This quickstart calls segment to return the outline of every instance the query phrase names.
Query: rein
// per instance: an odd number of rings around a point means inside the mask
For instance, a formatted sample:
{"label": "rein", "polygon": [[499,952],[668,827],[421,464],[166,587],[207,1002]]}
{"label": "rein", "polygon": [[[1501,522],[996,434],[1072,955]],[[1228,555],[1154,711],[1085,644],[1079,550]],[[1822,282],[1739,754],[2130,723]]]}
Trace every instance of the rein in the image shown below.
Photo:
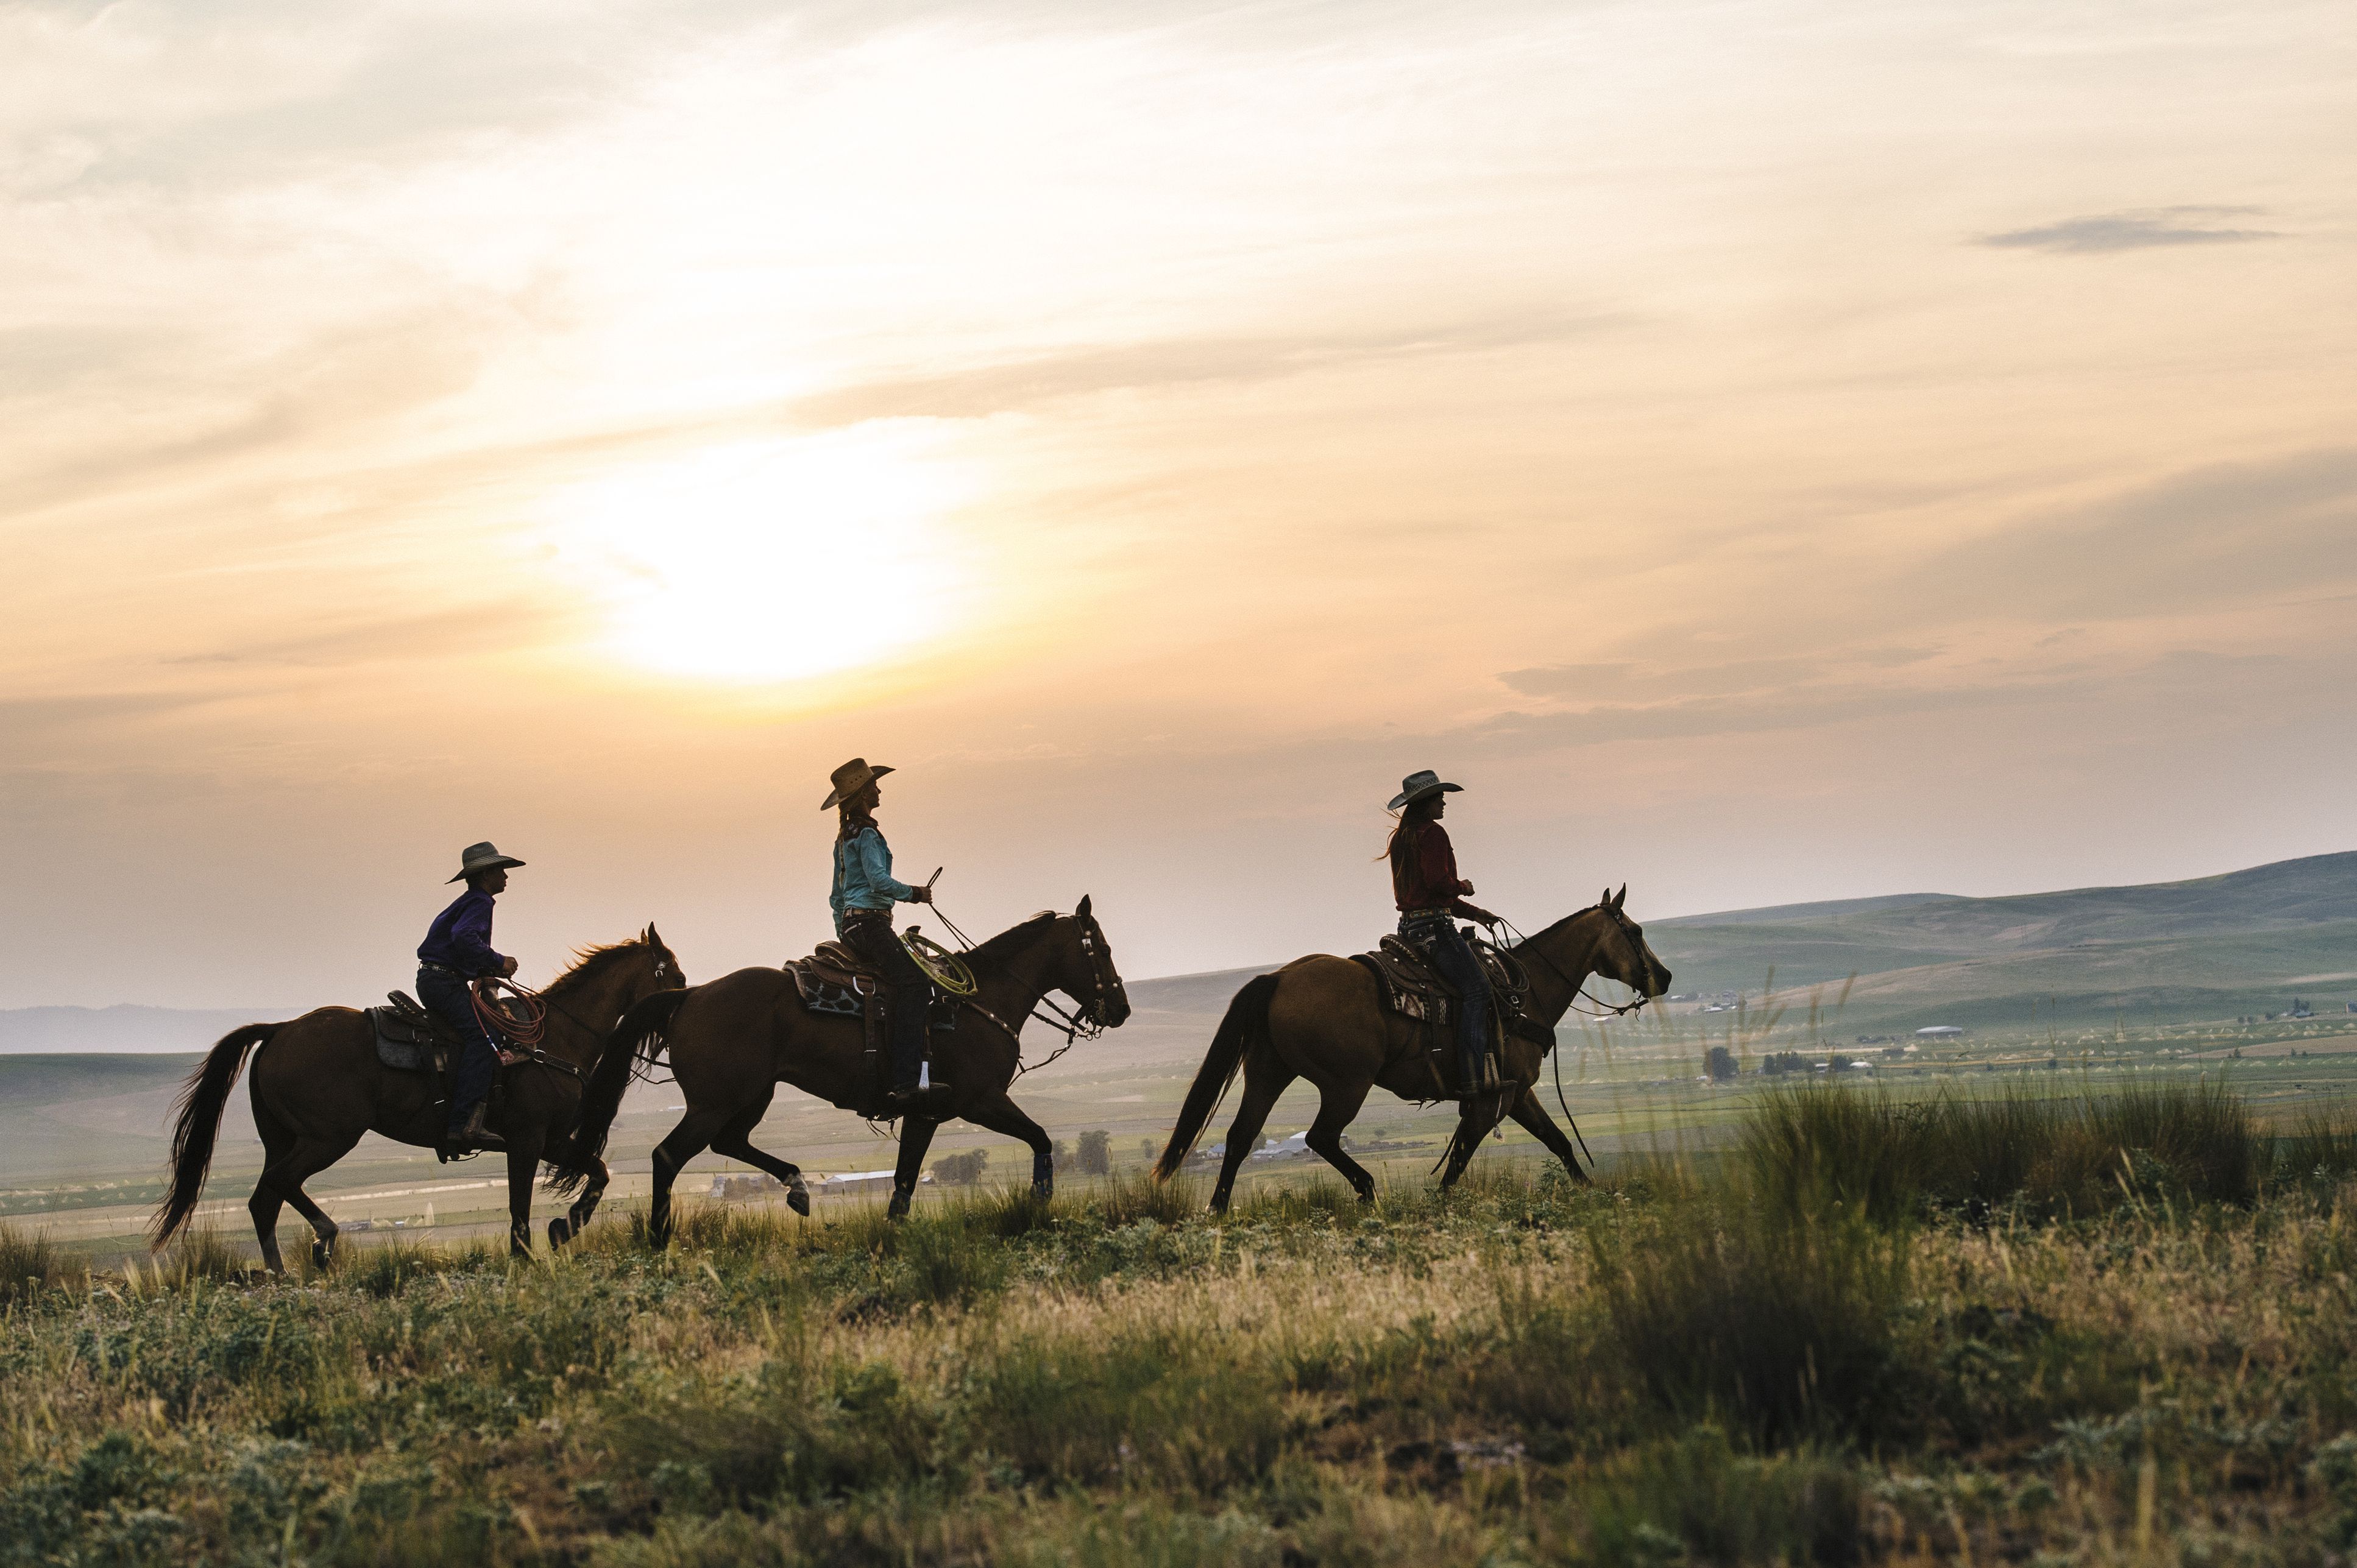
{"label": "rein", "polygon": [[[1531,938],[1502,918],[1499,922],[1515,940],[1517,953],[1528,951],[1574,992],[1566,1010],[1593,1018],[1615,1017],[1636,1012],[1650,1000],[1641,989],[1632,1003],[1616,1005],[1587,993],[1585,981],[1576,981],[1536,947]],[[1560,1110],[1591,1170],[1596,1163],[1569,1108],[1561,1080],[1561,1054],[1550,1048],[1554,1082]],[[1628,927],[1627,918],[1617,909],[1606,909],[1626,938]],[[1592,1002],[1602,1011],[1593,1011],[1577,1005],[1582,1001]],[[1607,908],[1602,904],[1590,908]]]}

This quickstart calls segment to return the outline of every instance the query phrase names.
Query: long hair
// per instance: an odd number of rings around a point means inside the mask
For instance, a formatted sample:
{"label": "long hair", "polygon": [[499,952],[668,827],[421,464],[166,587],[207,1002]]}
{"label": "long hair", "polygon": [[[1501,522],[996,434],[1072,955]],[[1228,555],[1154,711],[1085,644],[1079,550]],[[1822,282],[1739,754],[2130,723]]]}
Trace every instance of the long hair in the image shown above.
{"label": "long hair", "polygon": [[1386,843],[1383,857],[1389,860],[1395,887],[1408,868],[1408,861],[1414,852],[1421,825],[1431,820],[1433,805],[1442,798],[1435,794],[1409,803],[1400,812]]}

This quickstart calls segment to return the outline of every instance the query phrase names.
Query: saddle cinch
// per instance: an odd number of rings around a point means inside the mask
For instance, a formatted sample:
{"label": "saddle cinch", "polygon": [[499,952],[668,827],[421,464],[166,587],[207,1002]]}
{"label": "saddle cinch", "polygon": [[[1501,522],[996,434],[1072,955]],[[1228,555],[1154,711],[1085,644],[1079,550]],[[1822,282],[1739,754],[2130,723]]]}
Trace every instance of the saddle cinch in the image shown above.
{"label": "saddle cinch", "polygon": [[[1457,1077],[1452,1024],[1459,1001],[1458,990],[1433,967],[1423,950],[1397,934],[1385,934],[1375,950],[1351,956],[1375,978],[1383,1004],[1388,1010],[1424,1025],[1426,1056],[1444,1098]],[[1527,972],[1516,959],[1468,930],[1467,938],[1489,981],[1492,996],[1491,1039],[1493,1060],[1502,1063],[1503,1036],[1509,1032],[1550,1048],[1555,1043],[1554,1032],[1528,1015],[1526,1006],[1530,987]]]}
{"label": "saddle cinch", "polygon": [[[839,940],[822,941],[810,957],[787,961],[783,968],[795,983],[801,1001],[809,1012],[860,1018],[864,1023],[865,1051],[880,1096],[891,1084],[889,1052],[891,996],[878,972],[854,950]],[[932,1036],[955,1029],[958,999],[935,986],[931,989],[927,1009],[928,1027],[924,1057],[928,1080],[934,1058]]]}

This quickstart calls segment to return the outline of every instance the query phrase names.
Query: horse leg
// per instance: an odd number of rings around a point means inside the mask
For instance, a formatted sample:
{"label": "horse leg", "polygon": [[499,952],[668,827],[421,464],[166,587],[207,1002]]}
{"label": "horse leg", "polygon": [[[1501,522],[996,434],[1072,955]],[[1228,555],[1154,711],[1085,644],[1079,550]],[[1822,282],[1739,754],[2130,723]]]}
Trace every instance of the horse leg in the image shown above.
{"label": "horse leg", "polygon": [[1474,1107],[1462,1113],[1450,1143],[1447,1163],[1440,1183],[1443,1191],[1452,1187],[1461,1176],[1480,1145],[1495,1125],[1494,1122],[1485,1118],[1479,1112],[1480,1096],[1468,1102]]}
{"label": "horse leg", "polygon": [[295,1147],[294,1133],[274,1120],[266,1122],[257,1115],[257,1125],[264,1143],[264,1170],[249,1201],[249,1211],[254,1225],[264,1267],[271,1275],[282,1275],[285,1271],[276,1232],[277,1223],[284,1202],[269,1174],[283,1164]]}
{"label": "horse leg", "polygon": [[924,1157],[939,1125],[938,1122],[910,1116],[902,1122],[892,1195],[888,1207],[888,1219],[899,1219],[908,1215]]}
{"label": "horse leg", "polygon": [[659,1249],[668,1245],[672,1233],[672,1187],[681,1168],[707,1147],[723,1117],[708,1109],[693,1108],[654,1150],[652,1155],[652,1191],[648,1219],[649,1242]]}
{"label": "horse leg", "polygon": [[1355,1085],[1343,1084],[1322,1093],[1320,1110],[1307,1135],[1308,1145],[1344,1176],[1361,1202],[1372,1201],[1375,1184],[1371,1174],[1346,1153],[1341,1145],[1340,1133],[1357,1115],[1372,1085],[1363,1083]]}
{"label": "horse leg", "polygon": [[333,1263],[339,1230],[304,1189],[303,1181],[343,1158],[358,1142],[358,1134],[337,1141],[299,1138],[285,1160],[266,1169],[263,1180],[275,1189],[314,1228],[315,1239],[312,1254],[315,1266],[324,1269]]}
{"label": "horse leg", "polygon": [[532,1256],[531,1218],[533,1185],[537,1176],[543,1153],[539,1138],[521,1140],[511,1138],[507,1153],[509,1197],[511,1217],[511,1256],[528,1259]]}
{"label": "horse leg", "polygon": [[1511,1113],[1514,1120],[1560,1159],[1572,1176],[1583,1185],[1589,1184],[1590,1178],[1580,1164],[1571,1139],[1556,1125],[1531,1090],[1526,1090],[1517,1098],[1517,1102]]}
{"label": "horse leg", "polygon": [[1211,1199],[1210,1211],[1217,1215],[1227,1211],[1237,1174],[1259,1136],[1268,1112],[1297,1075],[1269,1050],[1256,1049],[1246,1058],[1245,1083],[1236,1119],[1229,1131],[1222,1170]]}
{"label": "horse leg", "polygon": [[726,1157],[741,1159],[781,1182],[787,1189],[789,1205],[796,1214],[807,1217],[812,1209],[807,1187],[798,1166],[753,1146],[748,1135],[767,1113],[773,1095],[765,1093],[757,1102],[730,1120],[712,1144],[713,1151]]}
{"label": "horse leg", "polygon": [[1033,1156],[1033,1192],[1042,1201],[1052,1197],[1054,1185],[1053,1144],[1045,1130],[1017,1106],[1003,1090],[965,1112],[966,1120],[989,1131],[1017,1139],[1029,1146]]}
{"label": "horse leg", "polygon": [[610,1182],[611,1171],[602,1160],[597,1159],[580,1196],[565,1216],[551,1218],[548,1228],[548,1238],[553,1248],[564,1246],[585,1230]]}

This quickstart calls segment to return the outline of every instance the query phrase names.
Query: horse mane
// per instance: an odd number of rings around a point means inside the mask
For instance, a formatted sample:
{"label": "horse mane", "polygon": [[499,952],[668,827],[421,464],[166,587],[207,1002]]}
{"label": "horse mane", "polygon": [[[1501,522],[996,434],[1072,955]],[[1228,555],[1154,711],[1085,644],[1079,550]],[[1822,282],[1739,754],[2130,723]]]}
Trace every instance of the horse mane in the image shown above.
{"label": "horse mane", "polygon": [[1055,910],[1044,910],[988,939],[963,956],[968,963],[996,963],[1009,956],[1013,950],[1025,944],[1036,935],[1040,928],[1059,918]]}
{"label": "horse mane", "polygon": [[576,950],[574,962],[541,991],[544,994],[559,994],[587,983],[631,953],[648,948],[647,938],[642,934],[621,941]]}
{"label": "horse mane", "polygon": [[1537,932],[1526,934],[1523,941],[1507,950],[1512,951],[1523,945],[1535,942],[1576,920],[1601,909],[1601,905],[1592,904],[1557,919]]}

